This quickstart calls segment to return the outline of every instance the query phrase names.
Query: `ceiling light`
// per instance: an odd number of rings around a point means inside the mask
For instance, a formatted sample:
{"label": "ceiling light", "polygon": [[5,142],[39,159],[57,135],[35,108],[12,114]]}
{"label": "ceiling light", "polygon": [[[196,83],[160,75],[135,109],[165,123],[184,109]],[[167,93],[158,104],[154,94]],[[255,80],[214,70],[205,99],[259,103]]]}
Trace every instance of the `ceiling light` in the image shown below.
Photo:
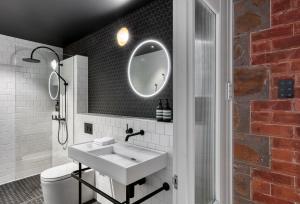
{"label": "ceiling light", "polygon": [[121,45],[121,47],[127,44],[127,43],[129,39],[129,32],[127,28],[125,27],[123,27],[118,31],[117,36],[117,40],[120,47]]}

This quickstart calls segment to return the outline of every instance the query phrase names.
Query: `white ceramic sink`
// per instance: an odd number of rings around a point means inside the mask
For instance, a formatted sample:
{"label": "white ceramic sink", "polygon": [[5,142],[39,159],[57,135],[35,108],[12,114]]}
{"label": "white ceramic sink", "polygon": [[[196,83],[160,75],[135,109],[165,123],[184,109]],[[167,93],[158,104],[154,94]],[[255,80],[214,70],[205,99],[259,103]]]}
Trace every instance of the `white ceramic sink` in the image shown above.
{"label": "white ceramic sink", "polygon": [[92,142],[80,144],[76,145],[73,145],[68,148],[69,157],[74,160],[92,168],[102,174],[106,175],[110,177],[121,184],[128,185],[134,182],[150,175],[166,167],[167,165],[167,153],[148,149],[139,147],[133,145],[117,143],[111,145],[105,146],[101,146]]}

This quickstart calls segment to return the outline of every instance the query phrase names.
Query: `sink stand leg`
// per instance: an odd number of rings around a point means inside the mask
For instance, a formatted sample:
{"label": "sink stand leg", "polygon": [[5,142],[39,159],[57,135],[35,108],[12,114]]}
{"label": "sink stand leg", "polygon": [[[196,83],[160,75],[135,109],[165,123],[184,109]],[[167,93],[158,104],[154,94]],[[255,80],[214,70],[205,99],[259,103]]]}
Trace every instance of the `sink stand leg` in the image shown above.
{"label": "sink stand leg", "polygon": [[130,185],[126,186],[126,199],[125,203],[128,204],[130,204],[130,198],[133,198],[134,196],[134,185]]}
{"label": "sink stand leg", "polygon": [[[79,204],[82,204],[82,185],[80,181],[78,183],[79,187],[78,185],[79,189],[79,196],[78,200]],[[82,177],[82,165],[83,164],[79,163],[79,174],[78,175],[81,180]]]}

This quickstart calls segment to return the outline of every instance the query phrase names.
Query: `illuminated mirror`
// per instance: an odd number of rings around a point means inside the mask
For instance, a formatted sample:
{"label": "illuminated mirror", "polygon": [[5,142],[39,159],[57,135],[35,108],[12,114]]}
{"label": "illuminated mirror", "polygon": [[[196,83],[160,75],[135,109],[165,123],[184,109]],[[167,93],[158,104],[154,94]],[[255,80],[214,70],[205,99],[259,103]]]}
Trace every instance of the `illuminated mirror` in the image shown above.
{"label": "illuminated mirror", "polygon": [[131,55],[129,62],[128,69],[128,76],[129,82],[131,87],[135,93],[142,97],[150,97],[154,96],[160,92],[164,88],[167,83],[171,70],[171,63],[169,54],[166,48],[163,44],[158,41],[154,40],[146,40],[140,44],[136,47]]}

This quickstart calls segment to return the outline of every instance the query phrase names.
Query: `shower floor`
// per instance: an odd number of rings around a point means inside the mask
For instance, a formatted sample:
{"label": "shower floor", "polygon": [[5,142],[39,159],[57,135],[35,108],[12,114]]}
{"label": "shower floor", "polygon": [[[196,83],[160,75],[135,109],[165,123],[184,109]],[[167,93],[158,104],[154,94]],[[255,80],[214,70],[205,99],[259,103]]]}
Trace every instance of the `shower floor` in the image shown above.
{"label": "shower floor", "polygon": [[[30,177],[9,183],[8,184],[0,185],[0,204],[43,204],[43,200],[41,187],[40,182],[40,175]],[[97,201],[96,203],[93,204],[97,204]]]}

